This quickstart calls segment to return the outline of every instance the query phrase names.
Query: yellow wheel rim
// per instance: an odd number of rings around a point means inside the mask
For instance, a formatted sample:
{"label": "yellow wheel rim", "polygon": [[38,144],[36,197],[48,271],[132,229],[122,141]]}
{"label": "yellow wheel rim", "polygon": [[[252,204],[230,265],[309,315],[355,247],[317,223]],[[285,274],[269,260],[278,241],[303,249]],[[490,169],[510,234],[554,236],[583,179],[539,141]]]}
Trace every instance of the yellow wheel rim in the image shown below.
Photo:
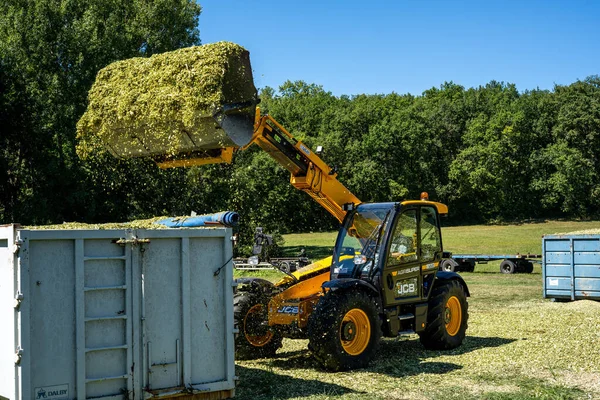
{"label": "yellow wheel rim", "polygon": [[244,334],[249,343],[256,347],[261,347],[267,344],[273,338],[273,334],[263,323],[265,320],[265,314],[263,310],[264,306],[261,304],[257,304],[249,309],[244,319]]}
{"label": "yellow wheel rim", "polygon": [[445,311],[445,324],[447,333],[451,336],[455,336],[459,332],[462,320],[461,305],[459,299],[455,296],[451,296],[448,300],[446,304]]}
{"label": "yellow wheel rim", "polygon": [[354,356],[359,355],[365,350],[369,343],[371,335],[371,329],[370,322],[366,313],[359,309],[352,309],[345,314],[340,329],[340,339],[344,350],[349,354]]}

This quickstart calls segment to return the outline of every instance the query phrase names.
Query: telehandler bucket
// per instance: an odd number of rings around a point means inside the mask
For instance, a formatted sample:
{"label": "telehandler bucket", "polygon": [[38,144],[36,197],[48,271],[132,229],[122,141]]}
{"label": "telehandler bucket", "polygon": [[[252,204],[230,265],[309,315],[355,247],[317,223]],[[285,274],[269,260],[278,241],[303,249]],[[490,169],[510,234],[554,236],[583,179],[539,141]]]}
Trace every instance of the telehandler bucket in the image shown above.
{"label": "telehandler bucket", "polygon": [[251,141],[258,98],[252,75],[248,51],[233,43],[222,42],[182,49],[145,58],[135,58],[113,63],[100,71],[89,94],[89,107],[78,123],[79,153],[84,157],[95,147],[103,147],[116,157],[123,158],[150,156],[159,163],[177,160],[209,158],[218,159],[230,156],[235,148],[243,147]]}

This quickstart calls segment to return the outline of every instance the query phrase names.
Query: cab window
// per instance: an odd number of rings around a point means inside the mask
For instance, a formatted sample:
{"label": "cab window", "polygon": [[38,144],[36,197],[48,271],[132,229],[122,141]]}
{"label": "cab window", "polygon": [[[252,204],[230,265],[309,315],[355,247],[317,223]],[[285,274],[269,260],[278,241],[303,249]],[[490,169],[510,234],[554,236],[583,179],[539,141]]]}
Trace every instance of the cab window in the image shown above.
{"label": "cab window", "polygon": [[390,247],[389,254],[387,262],[387,266],[393,266],[417,260],[417,209],[410,209],[402,213],[399,217],[393,232]]}
{"label": "cab window", "polygon": [[441,245],[440,234],[437,222],[437,216],[435,210],[431,207],[422,207],[421,210],[420,220],[421,246],[421,261],[433,261],[437,252],[441,251]]}

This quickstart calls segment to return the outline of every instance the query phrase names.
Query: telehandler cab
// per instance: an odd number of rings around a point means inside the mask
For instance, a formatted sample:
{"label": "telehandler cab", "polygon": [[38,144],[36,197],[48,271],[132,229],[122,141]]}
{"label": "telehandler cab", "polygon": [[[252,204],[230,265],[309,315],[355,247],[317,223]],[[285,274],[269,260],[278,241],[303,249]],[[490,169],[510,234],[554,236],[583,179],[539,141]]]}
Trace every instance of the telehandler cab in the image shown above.
{"label": "telehandler cab", "polygon": [[[239,333],[236,339],[236,357],[241,358],[271,357],[282,344],[282,337],[308,338],[310,350],[326,369],[339,370],[365,367],[375,355],[381,336],[392,337],[409,332],[416,332],[425,348],[450,349],[461,345],[467,328],[469,291],[463,279],[456,273],[437,270],[444,256],[439,216],[448,213],[446,205],[429,200],[425,192],[419,200],[383,203],[363,203],[338,180],[336,171],[270,116],[260,114],[255,96],[246,101],[217,105],[211,114],[199,115],[198,132],[181,130],[176,142],[185,144],[181,154],[173,154],[170,143],[146,137],[142,122],[131,129],[116,124],[113,134],[102,137],[103,145],[116,155],[121,157],[150,156],[163,168],[231,162],[234,152],[256,144],[291,173],[291,185],[308,194],[343,224],[338,234],[333,255],[289,274],[275,284],[259,278],[239,278],[234,300],[234,317]],[[243,82],[253,86],[248,52],[241,52],[238,59],[228,58],[229,65],[241,65],[238,79],[224,79],[222,85]],[[222,87],[221,92],[232,92],[232,87]],[[219,135],[220,140],[210,140],[211,135]],[[127,95],[115,89],[115,96]]]}

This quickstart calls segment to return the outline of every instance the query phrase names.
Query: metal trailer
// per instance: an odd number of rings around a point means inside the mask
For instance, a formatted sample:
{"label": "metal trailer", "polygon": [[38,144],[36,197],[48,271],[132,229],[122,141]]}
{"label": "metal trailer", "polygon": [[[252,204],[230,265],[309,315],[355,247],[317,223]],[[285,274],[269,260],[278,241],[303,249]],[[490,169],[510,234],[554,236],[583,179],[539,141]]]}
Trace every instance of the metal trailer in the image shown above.
{"label": "metal trailer", "polygon": [[273,264],[278,268],[284,272],[289,273],[293,272],[305,266],[309,265],[312,262],[306,257],[298,256],[300,257],[289,257],[271,258],[270,261]]}
{"label": "metal trailer", "polygon": [[257,263],[250,263],[248,258],[236,258],[233,260],[235,269],[242,270],[247,270],[251,271],[255,270],[278,269],[286,273],[291,273],[311,263],[307,257],[282,257],[280,258],[272,258],[268,261],[264,261]]}
{"label": "metal trailer", "polygon": [[476,264],[485,264],[491,261],[501,260],[500,269],[500,273],[510,274],[520,272],[529,273],[533,272],[533,263],[539,263],[542,256],[537,254],[513,254],[497,255],[475,254],[452,254],[451,258],[443,259],[440,264],[440,270],[459,272],[460,271],[473,272]]}
{"label": "metal trailer", "polygon": [[269,262],[250,263],[247,258],[235,258],[233,261],[233,265],[234,269],[239,270],[257,271],[258,270],[273,270],[278,268]]}
{"label": "metal trailer", "polygon": [[231,260],[232,253],[231,228],[135,230],[27,230],[14,225],[0,226],[0,317],[3,327],[0,337],[0,398],[17,399],[140,399],[181,397],[187,399],[220,399],[233,397],[235,385],[234,364],[233,283]]}
{"label": "metal trailer", "polygon": [[278,269],[286,273],[294,272],[298,269],[310,264],[310,260],[306,256],[304,249],[297,257],[274,257],[260,261],[259,257],[265,247],[271,247],[274,243],[273,236],[265,234],[262,227],[256,227],[254,237],[253,256],[248,258],[235,258],[233,261],[235,269],[244,270],[255,270]]}
{"label": "metal trailer", "polygon": [[542,263],[543,285],[543,297],[563,301],[586,299],[600,300],[600,234],[567,234],[565,235],[544,235],[542,239],[543,259]]}

